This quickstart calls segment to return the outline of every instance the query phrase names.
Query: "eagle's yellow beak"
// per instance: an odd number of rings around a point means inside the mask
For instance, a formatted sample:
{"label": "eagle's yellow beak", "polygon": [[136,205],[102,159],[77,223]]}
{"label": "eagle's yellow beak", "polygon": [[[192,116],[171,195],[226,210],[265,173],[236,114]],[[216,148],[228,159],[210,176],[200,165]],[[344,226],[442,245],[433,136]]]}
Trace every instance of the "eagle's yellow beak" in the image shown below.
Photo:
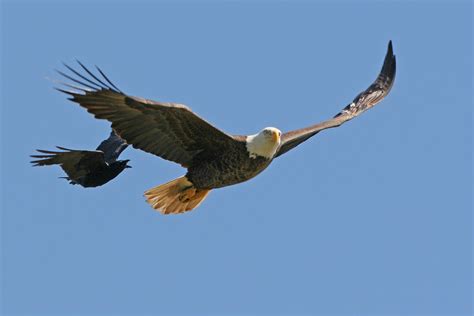
{"label": "eagle's yellow beak", "polygon": [[275,143],[281,142],[280,141],[280,133],[277,131],[273,131],[273,133],[272,138]]}

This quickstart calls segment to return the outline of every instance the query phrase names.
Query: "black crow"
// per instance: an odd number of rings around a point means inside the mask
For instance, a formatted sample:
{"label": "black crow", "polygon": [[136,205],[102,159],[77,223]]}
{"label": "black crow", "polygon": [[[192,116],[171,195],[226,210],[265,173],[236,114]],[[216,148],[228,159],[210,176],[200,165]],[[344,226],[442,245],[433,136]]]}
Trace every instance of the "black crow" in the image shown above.
{"label": "black crow", "polygon": [[95,187],[103,185],[113,179],[126,168],[132,168],[126,164],[130,160],[116,160],[119,156],[128,146],[124,140],[122,139],[112,130],[109,138],[101,142],[95,151],[81,150],[73,150],[57,146],[58,149],[63,150],[59,152],[42,150],[36,150],[45,155],[30,155],[34,158],[40,158],[31,162],[35,166],[60,165],[67,175],[67,177],[60,177],[68,180],[72,184],[78,184],[84,187]]}

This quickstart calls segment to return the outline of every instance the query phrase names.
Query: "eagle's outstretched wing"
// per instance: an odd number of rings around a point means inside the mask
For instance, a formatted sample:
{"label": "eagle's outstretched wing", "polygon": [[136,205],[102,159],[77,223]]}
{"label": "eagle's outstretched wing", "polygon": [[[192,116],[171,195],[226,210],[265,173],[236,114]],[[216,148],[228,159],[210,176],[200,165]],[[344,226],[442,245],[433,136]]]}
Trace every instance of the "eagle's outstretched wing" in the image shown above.
{"label": "eagle's outstretched wing", "polygon": [[282,135],[280,147],[275,155],[276,158],[302,143],[322,130],[339,126],[357,116],[376,105],[379,102],[388,94],[394,82],[396,71],[396,61],[392,47],[392,43],[390,40],[381,72],[375,81],[369,88],[358,95],[355,99],[333,118],[324,122],[304,128],[288,132]]}
{"label": "eagle's outstretched wing", "polygon": [[61,167],[71,180],[81,179],[94,170],[101,167],[106,167],[106,164],[104,160],[104,153],[101,151],[73,150],[58,146],[56,147],[63,151],[58,151],[36,150],[43,155],[32,155],[30,156],[39,160],[30,161],[35,166],[60,165]]}
{"label": "eagle's outstretched wing", "polygon": [[238,140],[213,126],[195,114],[187,107],[181,104],[158,102],[124,94],[109,80],[101,70],[97,68],[102,78],[95,75],[78,61],[78,63],[86,73],[82,74],[69,66],[65,65],[76,77],[60,72],[58,73],[81,86],[65,84],[76,91],[57,89],[72,96],[70,99],[86,109],[98,119],[105,119],[111,122],[113,130],[124,140],[135,148],[148,152],[168,160],[173,161],[187,167],[191,165],[194,157],[204,151],[208,157],[212,157]]}
{"label": "eagle's outstretched wing", "polygon": [[104,158],[107,163],[111,163],[117,160],[120,155],[128,146],[124,140],[122,139],[112,130],[108,139],[105,140],[100,143],[96,150],[104,152]]}

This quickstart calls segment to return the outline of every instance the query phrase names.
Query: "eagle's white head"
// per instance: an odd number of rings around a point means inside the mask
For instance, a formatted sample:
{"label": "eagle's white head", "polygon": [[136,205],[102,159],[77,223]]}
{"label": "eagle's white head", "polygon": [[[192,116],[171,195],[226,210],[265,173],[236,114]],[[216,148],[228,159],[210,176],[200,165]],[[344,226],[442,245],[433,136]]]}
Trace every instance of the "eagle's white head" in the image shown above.
{"label": "eagle's white head", "polygon": [[281,139],[281,132],[279,129],[272,127],[267,127],[263,129],[263,130],[256,134],[247,136],[246,141],[246,146],[249,153],[250,158],[255,158],[259,156],[270,159],[274,156],[277,150],[280,145]]}

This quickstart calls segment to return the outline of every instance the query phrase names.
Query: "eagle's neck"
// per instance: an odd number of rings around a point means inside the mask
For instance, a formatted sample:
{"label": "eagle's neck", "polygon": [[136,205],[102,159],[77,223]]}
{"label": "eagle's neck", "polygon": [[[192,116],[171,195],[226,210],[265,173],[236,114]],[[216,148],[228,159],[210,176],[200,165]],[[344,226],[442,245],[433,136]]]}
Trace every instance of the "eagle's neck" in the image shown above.
{"label": "eagle's neck", "polygon": [[268,137],[262,133],[259,133],[254,135],[250,135],[246,137],[246,147],[249,154],[249,157],[254,159],[258,157],[258,156],[263,157],[268,159],[272,159],[276,152],[280,144],[280,140],[275,140],[270,137]]}

